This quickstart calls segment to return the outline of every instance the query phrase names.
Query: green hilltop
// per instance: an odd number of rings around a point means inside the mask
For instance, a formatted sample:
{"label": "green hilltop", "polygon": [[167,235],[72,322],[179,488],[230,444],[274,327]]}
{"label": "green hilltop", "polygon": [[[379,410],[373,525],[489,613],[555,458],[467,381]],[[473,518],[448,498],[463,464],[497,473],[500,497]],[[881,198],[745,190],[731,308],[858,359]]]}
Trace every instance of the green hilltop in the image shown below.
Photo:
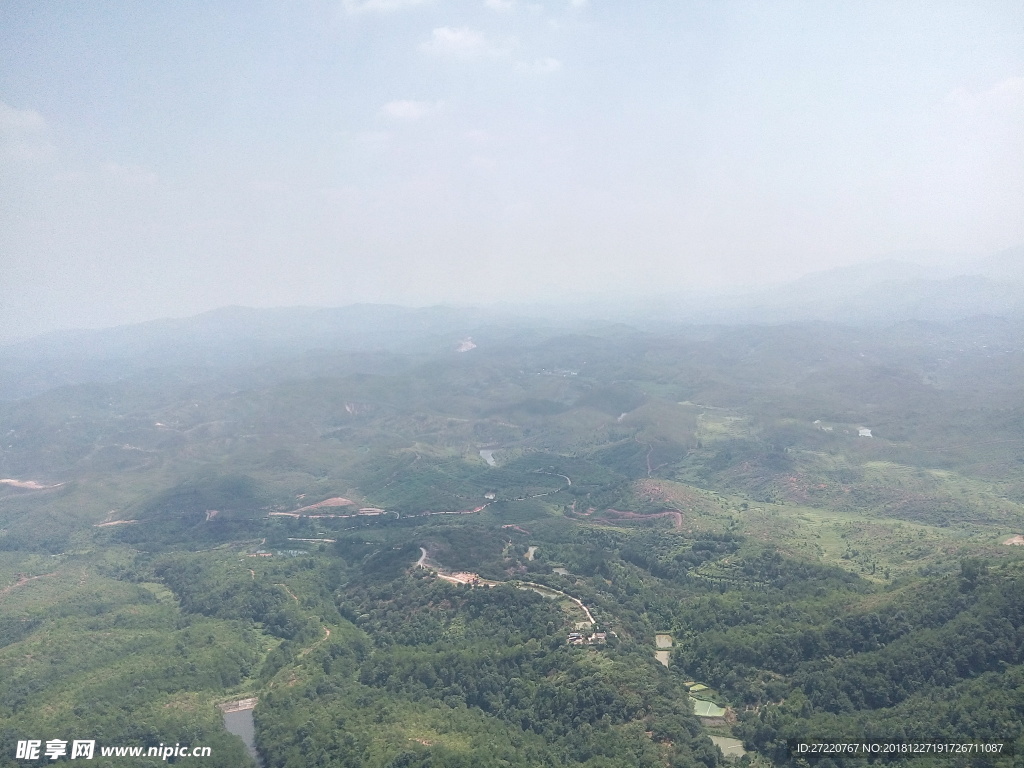
{"label": "green hilltop", "polygon": [[[275,343],[274,318],[259,320],[244,344],[248,311],[228,313],[234,336],[200,335],[187,321],[105,336],[90,349],[111,367],[55,364],[71,341],[0,351],[0,763],[13,766],[17,740],[92,737],[105,744],[193,743],[211,746],[212,757],[178,759],[184,765],[247,765],[241,743],[223,729],[217,704],[256,696],[256,743],[267,767],[629,766],[802,765],[786,748],[791,739],[956,740],[1024,745],[1024,571],[1024,406],[1021,325],[995,318],[858,328],[814,322],[774,326],[572,327],[456,312],[366,308],[290,319],[290,344]],[[1011,756],[917,757],[913,765],[1015,765]],[[724,716],[699,718],[687,691],[699,682],[706,711]],[[656,633],[672,636],[668,654],[654,658]],[[475,349],[455,351],[471,335]]]}

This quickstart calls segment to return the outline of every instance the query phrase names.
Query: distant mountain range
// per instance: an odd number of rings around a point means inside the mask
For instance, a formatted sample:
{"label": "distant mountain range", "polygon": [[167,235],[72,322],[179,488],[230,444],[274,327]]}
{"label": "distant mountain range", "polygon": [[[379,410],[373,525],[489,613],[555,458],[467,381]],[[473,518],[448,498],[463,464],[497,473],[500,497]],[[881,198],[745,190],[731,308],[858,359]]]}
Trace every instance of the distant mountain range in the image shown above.
{"label": "distant mountain range", "polygon": [[974,263],[940,271],[905,261],[883,261],[809,274],[787,285],[748,296],[742,305],[722,310],[735,322],[784,322],[796,320],[823,320],[854,324],[884,324],[908,320],[949,321],[978,315],[1015,316],[1024,314],[1024,246],[1002,252]]}
{"label": "distant mountain range", "polygon": [[106,329],[56,332],[0,347],[0,399],[17,398],[62,384],[119,379],[147,369],[189,365],[201,369],[249,365],[323,351],[361,353],[453,351],[495,341],[532,341],[564,333],[624,323],[631,330],[682,324],[781,324],[807,321],[883,326],[910,321],[946,323],[976,317],[1024,320],[1024,247],[1016,247],[970,263],[936,269],[899,258],[808,274],[790,283],[752,293],[727,297],[676,293],[641,300],[610,296],[588,303],[491,307],[407,307],[363,304],[334,308],[293,307],[268,309],[226,307],[185,319],[166,319]]}
{"label": "distant mountain range", "polygon": [[695,293],[664,294],[653,299],[624,303],[620,308],[620,318],[646,325],[670,320],[685,323],[744,324],[774,324],[807,321],[821,321],[857,325],[884,325],[911,320],[947,322],[983,315],[1006,318],[1024,317],[1024,245],[966,263],[926,266],[912,261],[913,255],[810,273],[793,281],[752,292],[728,296],[717,296]]}
{"label": "distant mountain range", "polygon": [[323,352],[381,356],[390,353],[435,353],[475,347],[470,338],[485,341],[534,338],[551,323],[505,312],[475,308],[432,307],[420,308],[368,304],[331,308],[294,307],[263,309],[228,307],[181,319],[165,319],[105,329],[55,332],[0,347],[0,400],[24,397],[56,386],[94,381],[113,381],[145,371],[175,368],[177,377],[190,369],[200,380],[206,371],[255,366],[292,358],[299,367],[301,358]]}

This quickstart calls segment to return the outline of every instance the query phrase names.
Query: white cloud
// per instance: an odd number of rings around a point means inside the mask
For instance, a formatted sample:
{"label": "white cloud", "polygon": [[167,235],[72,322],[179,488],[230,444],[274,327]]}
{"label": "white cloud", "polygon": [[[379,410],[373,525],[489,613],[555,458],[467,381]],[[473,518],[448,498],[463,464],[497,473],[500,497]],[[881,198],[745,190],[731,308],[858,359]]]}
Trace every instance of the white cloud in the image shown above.
{"label": "white cloud", "polygon": [[471,57],[483,53],[487,47],[486,39],[482,34],[467,27],[454,28],[448,27],[441,27],[433,29],[431,39],[421,45],[420,49],[424,52],[436,55],[451,55],[463,57]]}
{"label": "white cloud", "polygon": [[0,160],[27,164],[52,161],[56,156],[56,149],[51,140],[50,129],[42,115],[33,110],[20,110],[0,101]]}
{"label": "white cloud", "polygon": [[515,5],[514,0],[485,0],[484,4],[486,7],[496,11],[503,12],[511,10]]}
{"label": "white cloud", "polygon": [[1021,141],[1021,125],[1024,120],[1024,77],[1010,77],[1002,80],[987,87],[973,90],[959,88],[947,94],[938,117],[942,123],[941,132],[947,141],[974,143],[987,154],[1000,148],[1017,159],[1017,168],[1024,155],[1020,152],[1024,145]]}
{"label": "white cloud", "polygon": [[973,91],[963,88],[956,89],[947,95],[947,101],[955,107],[966,111],[985,110],[1000,110],[1024,107],[1024,77],[1011,77],[1003,80],[983,90]]}
{"label": "white cloud", "polygon": [[418,120],[436,111],[441,106],[441,102],[429,102],[410,100],[397,100],[386,103],[382,108],[382,112],[385,116],[396,119],[410,121]]}
{"label": "white cloud", "polygon": [[537,59],[532,62],[520,62],[516,64],[516,68],[521,71],[533,74],[547,74],[559,71],[562,67],[562,62],[554,58],[548,57],[546,58]]}
{"label": "white cloud", "polygon": [[386,13],[425,4],[432,0],[343,0],[342,4],[345,11],[351,15],[363,13]]}
{"label": "white cloud", "polygon": [[467,59],[476,58],[483,56],[500,56],[509,53],[515,42],[509,39],[502,44],[492,43],[481,33],[468,27],[440,27],[434,29],[430,40],[423,43],[419,46],[421,51],[433,55]]}

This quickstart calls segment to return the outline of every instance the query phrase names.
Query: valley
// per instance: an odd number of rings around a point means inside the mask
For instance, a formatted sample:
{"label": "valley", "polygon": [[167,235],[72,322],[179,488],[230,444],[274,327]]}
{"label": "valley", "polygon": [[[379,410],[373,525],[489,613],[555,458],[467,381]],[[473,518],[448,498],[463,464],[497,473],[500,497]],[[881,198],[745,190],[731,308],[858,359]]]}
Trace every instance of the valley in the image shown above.
{"label": "valley", "polygon": [[[976,375],[977,352],[961,350],[964,327],[692,326],[643,331],[621,326],[575,331],[452,326],[445,342],[402,351],[318,352],[201,369],[177,366],[77,384],[32,382],[38,393],[0,402],[0,476],[0,511],[0,763],[8,766],[17,738],[74,731],[112,743],[188,741],[214,747],[204,765],[247,766],[246,747],[223,728],[219,703],[253,699],[254,744],[267,768],[441,766],[632,766],[797,765],[785,746],[794,738],[956,738],[1021,743],[1024,603],[1024,475],[1023,352],[1016,329],[995,323],[1001,354]],[[916,759],[913,765],[1013,765],[1011,757],[969,763]],[[457,353],[457,340],[473,336],[475,347]]]}

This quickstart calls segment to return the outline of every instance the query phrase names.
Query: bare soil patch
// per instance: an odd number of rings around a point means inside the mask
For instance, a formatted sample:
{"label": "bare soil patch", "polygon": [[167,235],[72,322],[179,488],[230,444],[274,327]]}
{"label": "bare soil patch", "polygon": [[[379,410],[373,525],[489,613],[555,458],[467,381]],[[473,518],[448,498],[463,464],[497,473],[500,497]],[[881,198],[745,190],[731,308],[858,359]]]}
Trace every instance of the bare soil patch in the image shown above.
{"label": "bare soil patch", "polygon": [[346,498],[340,497],[333,497],[317,503],[300,508],[295,512],[301,512],[328,507],[353,506],[354,502]]}
{"label": "bare soil patch", "polygon": [[19,574],[16,582],[0,590],[0,598],[7,596],[9,594],[15,589],[35,580],[48,576],[55,575],[56,571],[51,573],[38,575],[39,576],[28,577],[22,574]]}

